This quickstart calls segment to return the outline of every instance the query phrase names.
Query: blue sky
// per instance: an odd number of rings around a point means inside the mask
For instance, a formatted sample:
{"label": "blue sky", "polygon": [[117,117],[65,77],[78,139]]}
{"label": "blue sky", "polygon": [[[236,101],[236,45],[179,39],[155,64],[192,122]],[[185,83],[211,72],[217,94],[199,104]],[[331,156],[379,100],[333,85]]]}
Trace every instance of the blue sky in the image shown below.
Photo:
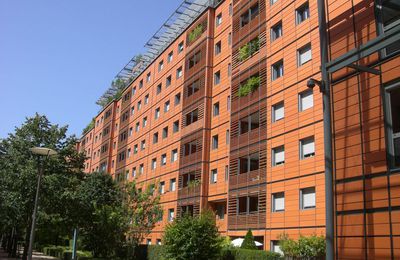
{"label": "blue sky", "polygon": [[100,108],[95,102],[107,88],[115,75],[127,62],[131,57],[143,51],[143,46],[147,41],[178,6],[183,0],[159,0],[149,1],[127,0],[0,0],[0,109],[1,113],[0,138],[4,138],[25,120],[36,112],[47,115],[51,122],[63,125],[69,125],[69,133],[78,135]]}

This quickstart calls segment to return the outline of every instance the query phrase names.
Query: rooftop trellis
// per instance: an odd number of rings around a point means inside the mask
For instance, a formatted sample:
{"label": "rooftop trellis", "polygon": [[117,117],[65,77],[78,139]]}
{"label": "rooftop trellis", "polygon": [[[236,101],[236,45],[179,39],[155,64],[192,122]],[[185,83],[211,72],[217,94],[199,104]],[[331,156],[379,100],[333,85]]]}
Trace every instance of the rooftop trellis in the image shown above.
{"label": "rooftop trellis", "polygon": [[[150,39],[145,45],[147,51],[142,55],[134,56],[114,78],[113,82],[106,92],[102,95],[96,103],[101,106],[104,107],[114,99],[134,80],[187,28],[204,10],[210,6],[214,6],[222,2],[218,0],[185,0]],[[117,82],[120,84],[115,84]]]}

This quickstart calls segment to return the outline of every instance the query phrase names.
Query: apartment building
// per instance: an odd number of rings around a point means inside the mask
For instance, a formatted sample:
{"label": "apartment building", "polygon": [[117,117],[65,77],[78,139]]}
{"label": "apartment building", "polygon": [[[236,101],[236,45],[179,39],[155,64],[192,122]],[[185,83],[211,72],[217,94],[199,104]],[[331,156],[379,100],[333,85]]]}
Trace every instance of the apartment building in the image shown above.
{"label": "apartment building", "polygon": [[[168,35],[178,22],[179,31],[143,65],[123,91],[122,97],[109,103],[96,117],[94,127],[82,137],[79,148],[89,156],[85,166],[85,172],[107,171],[120,181],[135,181],[144,188],[157,182],[164,212],[163,217],[143,243],[159,245],[165,224],[184,213],[197,214],[206,208],[214,209],[220,232],[233,238],[244,236],[248,229],[252,230],[256,240],[262,243],[265,250],[279,251],[278,238],[284,233],[296,239],[303,235],[325,235],[325,160],[331,157],[324,154],[324,112],[323,95],[317,88],[306,87],[310,78],[329,84],[332,121],[334,212],[333,220],[335,225],[334,251],[336,259],[394,259],[400,255],[398,239],[400,227],[398,161],[398,88],[400,64],[397,49],[399,5],[397,0],[346,1],[342,0],[227,0],[223,1],[191,0],[183,3],[162,28],[167,28]],[[328,59],[321,62],[321,25],[318,18],[323,3],[326,10],[326,27]],[[386,40],[391,44],[372,52],[359,49],[376,38],[381,42]],[[340,67],[344,55],[354,55],[360,58],[347,67]],[[149,42],[150,49],[161,43],[154,40],[164,37],[157,34]],[[328,79],[321,78],[321,68],[328,71]],[[182,25],[176,15],[187,22]]]}

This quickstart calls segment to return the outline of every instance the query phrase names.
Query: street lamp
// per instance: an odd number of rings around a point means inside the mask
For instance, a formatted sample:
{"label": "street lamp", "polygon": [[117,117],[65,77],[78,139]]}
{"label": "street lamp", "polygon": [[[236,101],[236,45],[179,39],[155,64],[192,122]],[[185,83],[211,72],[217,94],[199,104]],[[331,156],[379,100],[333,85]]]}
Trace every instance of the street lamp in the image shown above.
{"label": "street lamp", "polygon": [[[35,228],[38,203],[39,194],[41,179],[43,173],[43,169],[44,168],[39,165],[38,170],[38,180],[36,189],[36,193],[34,206],[34,210],[32,216],[32,221],[30,237],[29,245],[28,250],[28,260],[32,260],[32,256],[34,237]],[[29,149],[32,153],[33,154],[40,156],[45,156],[45,160],[46,160],[51,156],[53,156],[57,154],[57,152],[49,148],[39,147],[34,147]]]}

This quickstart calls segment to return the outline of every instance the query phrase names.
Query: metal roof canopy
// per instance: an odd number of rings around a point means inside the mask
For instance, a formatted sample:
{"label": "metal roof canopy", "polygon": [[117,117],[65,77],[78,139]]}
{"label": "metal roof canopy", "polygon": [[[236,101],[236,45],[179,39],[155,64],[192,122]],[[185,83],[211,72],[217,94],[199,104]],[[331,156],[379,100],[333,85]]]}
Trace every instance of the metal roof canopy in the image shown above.
{"label": "metal roof canopy", "polygon": [[[181,4],[167,20],[147,42],[144,47],[148,50],[142,55],[134,56],[121,70],[114,78],[113,82],[119,79],[124,81],[124,89],[128,86],[174,41],[190,24],[201,15],[206,8],[217,5],[221,1],[215,0],[184,0]],[[97,104],[103,104],[121,90],[112,85],[106,91],[98,100]]]}

